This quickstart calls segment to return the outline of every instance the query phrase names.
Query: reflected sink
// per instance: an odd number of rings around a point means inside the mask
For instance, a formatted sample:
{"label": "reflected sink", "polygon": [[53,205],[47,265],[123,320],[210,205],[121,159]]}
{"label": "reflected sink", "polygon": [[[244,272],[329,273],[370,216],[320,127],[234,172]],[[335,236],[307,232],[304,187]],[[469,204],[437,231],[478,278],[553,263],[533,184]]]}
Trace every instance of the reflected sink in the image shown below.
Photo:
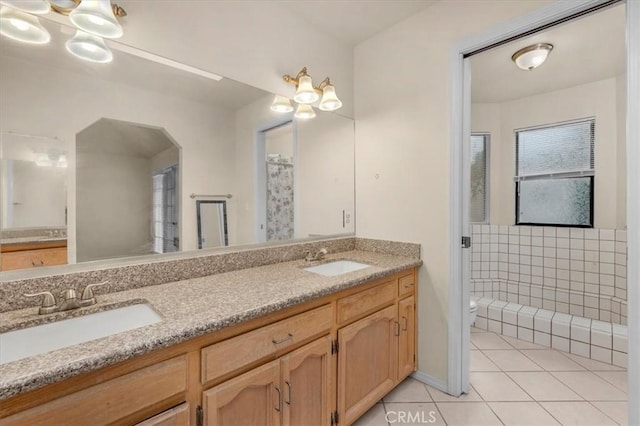
{"label": "reflected sink", "polygon": [[0,365],[31,356],[93,340],[156,323],[161,322],[162,318],[147,304],[136,304],[119,308],[98,312],[64,320],[6,332],[0,334]]}
{"label": "reflected sink", "polygon": [[346,260],[338,260],[311,267],[304,268],[304,270],[314,273],[326,276],[335,276],[364,269],[372,266],[367,264]]}

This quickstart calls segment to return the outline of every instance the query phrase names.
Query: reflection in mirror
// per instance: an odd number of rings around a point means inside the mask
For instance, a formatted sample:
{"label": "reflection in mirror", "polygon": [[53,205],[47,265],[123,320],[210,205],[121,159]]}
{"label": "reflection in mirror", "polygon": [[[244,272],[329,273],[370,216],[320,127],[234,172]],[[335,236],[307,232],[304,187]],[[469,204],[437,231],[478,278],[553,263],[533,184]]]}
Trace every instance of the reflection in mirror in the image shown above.
{"label": "reflection in mirror", "polygon": [[101,118],[78,133],[76,137],[76,238],[77,258],[79,262],[126,256],[179,251],[178,228],[178,207],[177,200],[179,148],[164,130],[116,120]]}
{"label": "reflection in mirror", "polygon": [[227,220],[226,201],[222,200],[196,200],[197,208],[198,242],[198,249],[228,246],[228,237]]}
{"label": "reflection in mirror", "polygon": [[[207,248],[198,231],[196,204],[187,194],[233,194],[226,202],[226,245],[239,245],[353,232],[354,186],[354,121],[332,113],[317,111],[317,116],[309,120],[296,119],[292,112],[280,113],[270,110],[274,94],[224,78],[209,77],[203,72],[197,74],[152,60],[153,56],[109,40],[115,59],[109,64],[88,63],[69,55],[63,46],[70,36],[68,29],[46,19],[40,19],[51,35],[51,43],[37,48],[0,37],[0,92],[0,107],[3,157],[3,186],[10,175],[8,163],[11,146],[27,146],[18,135],[29,135],[30,140],[57,141],[58,146],[47,151],[47,162],[68,165],[65,175],[63,167],[50,167],[48,173],[58,173],[58,189],[37,188],[48,196],[47,208],[56,208],[56,215],[40,210],[28,221],[21,213],[19,222],[3,190],[2,226],[3,250],[19,237],[29,237],[38,229],[63,232],[68,250],[68,263],[73,263]],[[273,129],[287,130],[288,145],[284,151],[272,143]],[[29,167],[29,179],[44,180]],[[278,170],[275,175],[267,174],[267,168]],[[37,147],[30,150],[32,156],[41,149]],[[47,178],[47,186],[56,180]]]}

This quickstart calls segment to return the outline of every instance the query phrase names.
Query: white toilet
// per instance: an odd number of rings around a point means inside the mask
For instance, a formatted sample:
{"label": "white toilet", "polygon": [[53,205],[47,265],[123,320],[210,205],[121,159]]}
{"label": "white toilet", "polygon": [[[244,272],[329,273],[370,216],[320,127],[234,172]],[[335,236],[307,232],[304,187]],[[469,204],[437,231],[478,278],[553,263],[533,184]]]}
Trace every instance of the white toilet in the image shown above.
{"label": "white toilet", "polygon": [[469,321],[472,327],[475,322],[477,313],[478,305],[477,307],[477,302],[473,300],[470,300],[470,319]]}

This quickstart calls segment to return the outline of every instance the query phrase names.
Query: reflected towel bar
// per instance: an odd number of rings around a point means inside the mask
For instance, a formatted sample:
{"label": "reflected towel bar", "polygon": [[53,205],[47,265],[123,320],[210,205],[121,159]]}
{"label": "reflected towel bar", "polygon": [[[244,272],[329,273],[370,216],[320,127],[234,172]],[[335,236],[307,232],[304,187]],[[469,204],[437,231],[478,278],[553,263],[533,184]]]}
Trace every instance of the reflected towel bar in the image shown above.
{"label": "reflected towel bar", "polygon": [[232,198],[232,194],[221,194],[217,195],[213,194],[212,195],[204,194],[198,194],[192,193],[191,195],[190,193],[190,198],[194,199],[195,198],[225,198],[230,199]]}

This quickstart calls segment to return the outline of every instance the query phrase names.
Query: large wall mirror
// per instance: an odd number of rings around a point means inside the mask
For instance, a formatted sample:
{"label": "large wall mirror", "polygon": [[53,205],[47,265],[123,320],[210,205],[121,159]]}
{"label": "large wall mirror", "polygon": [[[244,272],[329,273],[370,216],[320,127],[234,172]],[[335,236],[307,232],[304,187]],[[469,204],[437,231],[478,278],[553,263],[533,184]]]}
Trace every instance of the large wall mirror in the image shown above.
{"label": "large wall mirror", "polygon": [[354,187],[354,124],[351,119],[318,110],[315,119],[297,120],[292,113],[277,113],[270,110],[274,94],[205,72],[200,74],[110,41],[114,61],[107,64],[88,63],[69,54],[64,45],[70,36],[68,27],[42,19],[52,38],[46,46],[25,45],[4,37],[0,39],[0,93],[1,195],[0,200],[2,271],[62,264],[71,264],[263,242],[353,233]]}

